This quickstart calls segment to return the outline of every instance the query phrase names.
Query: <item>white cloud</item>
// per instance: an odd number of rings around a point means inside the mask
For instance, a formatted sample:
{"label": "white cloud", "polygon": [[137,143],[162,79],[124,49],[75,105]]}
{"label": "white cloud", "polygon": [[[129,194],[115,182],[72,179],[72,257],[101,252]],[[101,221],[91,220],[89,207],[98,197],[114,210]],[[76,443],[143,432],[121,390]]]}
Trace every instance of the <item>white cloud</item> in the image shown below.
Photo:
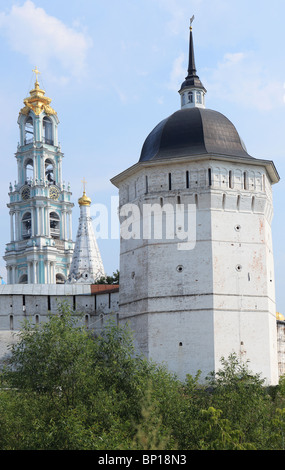
{"label": "white cloud", "polygon": [[216,97],[229,102],[237,103],[241,106],[255,108],[259,110],[269,110],[274,109],[283,105],[283,101],[284,91],[282,82],[274,79],[270,73],[252,52],[247,53],[239,52],[237,53],[228,53],[224,55],[224,60],[217,65],[216,69],[207,71],[207,86]]}
{"label": "white cloud", "polygon": [[177,91],[180,87],[181,83],[183,82],[184,78],[187,74],[185,64],[185,57],[184,53],[181,53],[174,61],[172,67],[172,69],[170,75],[170,80],[168,84],[168,88]]}
{"label": "white cloud", "polygon": [[9,13],[0,12],[0,32],[7,40],[11,48],[16,51],[27,56],[31,64],[49,72],[53,71],[54,76],[58,75],[60,72],[75,77],[85,73],[87,51],[91,45],[91,41],[87,35],[77,31],[67,26],[60,20],[47,14],[43,8],[36,7],[32,0],[28,0],[21,6],[14,5]]}

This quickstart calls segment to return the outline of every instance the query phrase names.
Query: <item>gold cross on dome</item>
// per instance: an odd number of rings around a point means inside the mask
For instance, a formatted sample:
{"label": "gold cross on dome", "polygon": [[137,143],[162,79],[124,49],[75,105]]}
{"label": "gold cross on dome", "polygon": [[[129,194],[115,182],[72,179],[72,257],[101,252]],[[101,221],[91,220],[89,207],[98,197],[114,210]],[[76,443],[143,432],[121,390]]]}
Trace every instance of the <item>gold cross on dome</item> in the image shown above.
{"label": "gold cross on dome", "polygon": [[85,194],[86,185],[87,183],[84,177],[82,181],[81,181],[83,184],[83,190]]}
{"label": "gold cross on dome", "polygon": [[37,70],[37,66],[36,65],[35,69],[31,70],[36,74],[36,80],[38,83],[38,76],[40,73],[38,69]]}

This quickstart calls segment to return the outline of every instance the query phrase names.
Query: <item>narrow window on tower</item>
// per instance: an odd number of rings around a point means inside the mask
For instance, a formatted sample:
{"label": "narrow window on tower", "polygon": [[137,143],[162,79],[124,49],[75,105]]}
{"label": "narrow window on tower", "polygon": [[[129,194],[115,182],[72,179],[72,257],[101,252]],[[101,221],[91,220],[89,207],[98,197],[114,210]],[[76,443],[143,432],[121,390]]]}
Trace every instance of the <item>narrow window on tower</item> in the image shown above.
{"label": "narrow window on tower", "polygon": [[240,195],[238,195],[237,198],[237,210],[240,210]]}
{"label": "narrow window on tower", "polygon": [[193,103],[193,92],[189,92],[188,95],[188,101],[189,103]]}
{"label": "narrow window on tower", "polygon": [[209,167],[208,172],[208,178],[209,186],[213,185],[212,184],[212,179],[211,170]]}
{"label": "narrow window on tower", "polygon": [[145,183],[146,195],[148,192],[148,177],[146,174],[145,179]]}
{"label": "narrow window on tower", "polygon": [[189,189],[189,171],[186,171],[186,188]]}
{"label": "narrow window on tower", "polygon": [[232,172],[230,169],[229,174],[229,188],[231,188],[232,190],[233,186],[232,177]]}
{"label": "narrow window on tower", "polygon": [[248,173],[244,172],[243,176],[244,182],[244,186],[243,184],[244,188],[244,189],[248,189],[247,178],[247,174]]}
{"label": "narrow window on tower", "polygon": [[168,174],[169,189],[170,191],[172,188],[172,186],[171,173]]}
{"label": "narrow window on tower", "polygon": [[202,102],[201,96],[201,92],[197,92],[196,96],[196,100],[198,104],[201,104]]}

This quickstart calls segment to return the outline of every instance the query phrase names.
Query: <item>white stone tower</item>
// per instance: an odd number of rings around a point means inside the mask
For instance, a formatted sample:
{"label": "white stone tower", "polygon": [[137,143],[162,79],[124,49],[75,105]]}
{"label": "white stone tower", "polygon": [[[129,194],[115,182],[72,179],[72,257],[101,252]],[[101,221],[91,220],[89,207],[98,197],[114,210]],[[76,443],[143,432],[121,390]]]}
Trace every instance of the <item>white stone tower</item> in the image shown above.
{"label": "white stone tower", "polygon": [[[157,362],[164,362],[183,379],[187,373],[194,374],[201,369],[203,379],[209,372],[219,370],[221,357],[228,357],[233,351],[249,362],[250,370],[263,376],[268,384],[277,384],[278,376],[275,297],[271,225],[273,213],[272,196],[272,185],[278,182],[279,176],[272,161],[257,159],[249,155],[234,125],[223,114],[205,108],[205,90],[196,73],[192,32],[190,27],[189,69],[188,74],[179,91],[181,98],[181,109],[159,123],[145,140],[139,162],[112,179],[112,183],[119,188],[120,213],[122,231],[120,253],[120,321],[129,323],[134,332],[135,341],[140,351]],[[162,221],[162,238],[158,228],[149,234],[150,221],[160,221],[159,215]],[[190,208],[188,229],[187,220],[188,208]],[[190,243],[186,235],[191,233]]]}
{"label": "white stone tower", "polygon": [[97,243],[92,224],[92,219],[90,215],[90,209],[91,199],[86,196],[85,188],[84,187],[83,195],[78,201],[80,208],[80,214],[78,230],[75,245],[68,281],[68,283],[79,283],[92,284],[101,277],[105,275],[104,269],[99,249]]}
{"label": "white stone tower", "polygon": [[51,99],[45,96],[45,91],[40,88],[37,76],[39,71],[35,68],[36,78],[34,89],[30,91],[30,96],[23,101],[25,105],[20,111],[18,121],[20,133],[20,139],[16,154],[18,173],[18,179],[13,186],[10,182],[9,194],[10,200],[8,206],[10,210],[10,241],[7,245],[4,258],[7,268],[7,284],[47,284],[64,283],[69,271],[74,245],[72,241],[72,209],[74,205],[71,201],[71,194],[69,186],[62,179],[62,162],[63,156],[58,139],[58,126],[59,122],[56,111],[50,106]]}

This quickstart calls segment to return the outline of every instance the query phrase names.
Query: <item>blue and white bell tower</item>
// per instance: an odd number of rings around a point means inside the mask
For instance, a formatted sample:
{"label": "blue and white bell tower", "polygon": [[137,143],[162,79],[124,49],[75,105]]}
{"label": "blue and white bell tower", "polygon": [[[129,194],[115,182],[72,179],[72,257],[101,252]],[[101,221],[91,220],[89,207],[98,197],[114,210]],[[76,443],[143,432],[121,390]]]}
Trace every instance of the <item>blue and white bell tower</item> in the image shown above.
{"label": "blue and white bell tower", "polygon": [[7,205],[10,210],[10,232],[11,241],[7,244],[4,259],[7,264],[7,284],[47,284],[64,283],[68,276],[74,247],[72,239],[72,209],[74,205],[71,201],[71,194],[69,184],[66,186],[62,179],[62,161],[63,157],[58,139],[58,126],[59,122],[56,111],[50,106],[51,99],[45,96],[45,91],[41,89],[38,80],[38,72],[37,67],[34,71],[36,75],[34,89],[30,91],[30,96],[23,101],[25,105],[20,111],[18,121],[20,132],[20,141],[15,155],[17,161],[18,179],[13,186],[10,182],[9,195],[11,201]]}

